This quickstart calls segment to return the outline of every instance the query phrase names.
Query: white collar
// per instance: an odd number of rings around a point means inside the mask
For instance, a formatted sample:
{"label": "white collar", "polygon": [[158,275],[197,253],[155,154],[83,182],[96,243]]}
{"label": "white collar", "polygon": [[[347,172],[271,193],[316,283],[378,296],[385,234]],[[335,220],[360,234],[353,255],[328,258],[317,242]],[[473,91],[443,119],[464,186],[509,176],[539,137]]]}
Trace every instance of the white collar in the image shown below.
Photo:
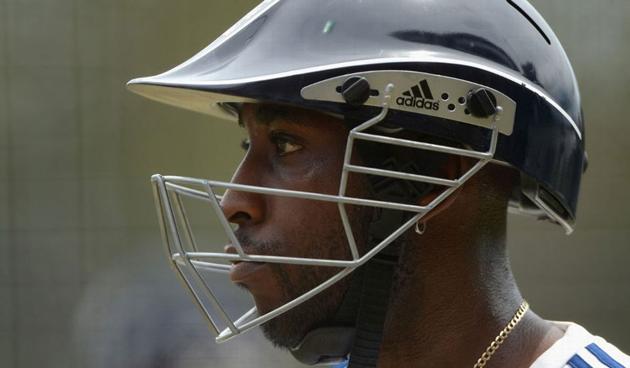
{"label": "white collar", "polygon": [[529,368],[563,367],[570,358],[580,350],[595,340],[594,336],[581,326],[571,322],[551,322],[556,326],[565,332],[564,336],[555,342],[552,346],[536,359],[536,360]]}

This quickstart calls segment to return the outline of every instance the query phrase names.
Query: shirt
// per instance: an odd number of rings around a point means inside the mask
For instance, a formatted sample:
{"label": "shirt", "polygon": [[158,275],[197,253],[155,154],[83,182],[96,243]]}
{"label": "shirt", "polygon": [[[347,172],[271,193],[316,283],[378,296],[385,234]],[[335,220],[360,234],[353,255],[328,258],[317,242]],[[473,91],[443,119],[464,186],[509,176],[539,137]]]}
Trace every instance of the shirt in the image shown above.
{"label": "shirt", "polygon": [[532,364],[529,368],[630,368],[630,357],[625,354],[602,338],[598,336],[594,336],[582,327],[574,323],[564,322],[553,322],[556,326],[565,331],[564,336],[557,341]]}
{"label": "shirt", "polygon": [[[566,322],[552,322],[559,328],[565,332],[564,336],[559,339],[532,364],[529,368],[630,368],[630,357],[625,354],[602,338],[591,334],[581,326],[574,323]],[[348,363],[347,361],[334,366],[334,368],[346,368]]]}

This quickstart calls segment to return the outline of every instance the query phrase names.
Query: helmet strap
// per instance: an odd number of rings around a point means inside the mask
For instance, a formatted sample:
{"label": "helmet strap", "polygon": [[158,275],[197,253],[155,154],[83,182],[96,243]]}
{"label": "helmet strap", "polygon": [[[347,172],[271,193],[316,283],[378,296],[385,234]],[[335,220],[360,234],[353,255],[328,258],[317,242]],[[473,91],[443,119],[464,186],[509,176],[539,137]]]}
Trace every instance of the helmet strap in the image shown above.
{"label": "helmet strap", "polygon": [[389,246],[366,263],[362,280],[360,302],[356,318],[354,342],[350,351],[348,368],[361,368],[376,367],[382,341],[384,326],[390,299],[393,282],[398,264],[400,246]]}
{"label": "helmet strap", "polygon": [[[398,266],[402,240],[398,239],[384,249],[359,268],[353,272],[350,285],[332,322],[326,326],[314,329],[307,334],[299,345],[290,350],[295,359],[309,365],[338,362],[349,358],[348,368],[367,368],[376,367],[383,336],[385,321],[389,305],[393,283]],[[422,183],[412,183],[404,180],[382,177],[370,177],[370,185],[373,197],[379,200],[403,203],[413,203],[433,189],[433,185]],[[374,248],[411,217],[411,213],[381,208],[375,210],[369,228],[368,249]],[[373,166],[386,169],[411,173],[419,173],[414,161],[402,161],[392,156]]]}
{"label": "helmet strap", "polygon": [[[372,258],[363,266],[364,270],[361,279],[359,304],[356,316],[355,327],[356,331],[352,348],[349,355],[349,363],[348,368],[369,368],[377,366],[392,289],[398,266],[403,240],[399,238]],[[385,177],[369,176],[373,196],[379,200],[412,204],[432,190],[434,186],[424,183],[413,183],[409,181]],[[411,213],[387,209],[377,209],[370,224],[368,245],[370,249],[376,246],[411,217]],[[370,166],[374,165],[388,170],[411,173],[420,173],[414,160],[404,160],[393,155],[380,162],[367,162]]]}

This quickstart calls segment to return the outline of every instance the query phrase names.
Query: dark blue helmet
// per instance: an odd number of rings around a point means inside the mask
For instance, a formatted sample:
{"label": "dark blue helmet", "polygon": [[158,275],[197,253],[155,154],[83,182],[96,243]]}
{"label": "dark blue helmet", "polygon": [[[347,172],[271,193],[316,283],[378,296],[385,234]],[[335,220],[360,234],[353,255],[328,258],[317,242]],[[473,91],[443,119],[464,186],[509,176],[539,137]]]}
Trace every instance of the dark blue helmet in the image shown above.
{"label": "dark blue helmet", "polygon": [[357,119],[378,115],[380,99],[387,83],[395,82],[390,112],[387,118],[389,124],[458,142],[467,147],[482,149],[488,136],[487,123],[499,104],[504,110],[494,159],[519,169],[522,183],[514,195],[511,210],[547,218],[562,225],[569,232],[573,229],[581,177],[585,164],[584,128],[579,91],[572,67],[558,39],[539,13],[526,0],[451,0],[447,1],[411,0],[384,1],[370,0],[266,0],[215,41],[188,61],[160,75],[132,80],[128,85],[132,91],[159,101],[208,114],[236,120],[232,107],[243,102],[265,102],[287,104]]}

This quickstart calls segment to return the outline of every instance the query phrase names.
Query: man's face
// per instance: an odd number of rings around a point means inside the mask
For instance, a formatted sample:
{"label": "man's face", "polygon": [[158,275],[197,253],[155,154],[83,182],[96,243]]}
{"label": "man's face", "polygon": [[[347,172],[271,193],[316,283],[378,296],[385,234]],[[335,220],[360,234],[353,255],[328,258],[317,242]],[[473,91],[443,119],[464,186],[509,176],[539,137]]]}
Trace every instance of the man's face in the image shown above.
{"label": "man's face", "polygon": [[[242,109],[240,119],[248,134],[247,152],[233,178],[234,183],[329,194],[338,193],[348,131],[342,122],[326,115],[299,109],[275,106],[246,104]],[[306,258],[351,259],[350,253],[336,203],[232,191],[228,191],[221,203],[228,221],[239,225],[236,234],[246,253]],[[230,276],[232,281],[246,288],[252,295],[260,313],[264,314],[305,293],[340,271],[340,268],[242,262],[232,266]],[[334,315],[348,286],[348,280],[344,279],[317,296],[263,325],[263,330],[268,338],[278,346],[295,347],[308,331],[329,321]],[[355,208],[347,208],[358,244],[364,244],[363,236],[371,212]],[[360,179],[351,178],[347,194],[365,196],[366,186],[359,183]],[[229,245],[227,251],[234,251]]]}

